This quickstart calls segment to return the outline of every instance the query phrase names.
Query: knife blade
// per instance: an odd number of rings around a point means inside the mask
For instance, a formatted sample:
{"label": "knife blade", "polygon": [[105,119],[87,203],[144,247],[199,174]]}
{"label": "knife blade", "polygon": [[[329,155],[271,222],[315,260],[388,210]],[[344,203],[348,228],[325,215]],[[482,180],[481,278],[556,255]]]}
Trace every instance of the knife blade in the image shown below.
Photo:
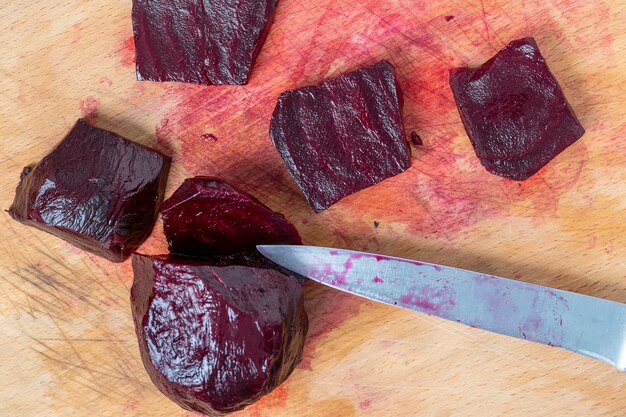
{"label": "knife blade", "polygon": [[467,270],[429,263],[375,254],[323,247],[284,245],[261,245],[256,248],[267,258],[288,269],[328,286],[386,304],[443,318],[492,332],[566,349],[610,364],[622,371],[626,371],[626,304]]}

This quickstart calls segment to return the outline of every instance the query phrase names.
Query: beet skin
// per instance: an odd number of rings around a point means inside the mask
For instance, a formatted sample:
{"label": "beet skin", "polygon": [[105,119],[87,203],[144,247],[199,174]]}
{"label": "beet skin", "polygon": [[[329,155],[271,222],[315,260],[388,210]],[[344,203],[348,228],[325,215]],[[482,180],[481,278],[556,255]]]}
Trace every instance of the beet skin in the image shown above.
{"label": "beet skin", "polygon": [[161,209],[165,233],[171,253],[188,256],[201,257],[210,257],[216,255],[227,255],[254,250],[258,244],[302,244],[297,229],[284,216],[271,210],[254,197],[217,178],[205,177],[187,178],[170,198],[163,202]]}
{"label": "beet skin", "polygon": [[144,0],[134,0],[132,14],[136,55],[137,79],[153,81],[176,81],[206,85],[213,84],[246,84],[255,60],[267,35],[278,0],[162,0],[158,1]]}
{"label": "beet skin", "polygon": [[80,118],[67,136],[32,169],[24,169],[9,214],[16,220],[60,237],[80,248],[116,262],[124,261],[151,233],[166,183],[170,159],[157,151],[132,142],[111,132],[93,127]]}
{"label": "beet skin", "polygon": [[204,261],[200,262],[184,258],[172,259],[165,256],[147,256],[135,254],[133,258],[134,283],[131,292],[133,315],[143,363],[152,380],[161,392],[185,409],[213,416],[239,410],[261,398],[287,378],[301,358],[308,322],[303,303],[302,288],[299,282],[284,273],[254,262],[226,265]]}
{"label": "beet skin", "polygon": [[450,83],[462,121],[480,162],[490,173],[516,180],[526,180],[584,134],[584,130],[566,99],[558,83],[550,71],[533,38],[525,38],[513,41],[488,61],[476,69],[466,68],[454,68],[450,74]]}
{"label": "beet skin", "polygon": [[310,86],[284,92],[280,96],[272,117],[270,128],[270,137],[295,181],[314,210],[320,212],[344,197],[405,171],[410,165],[410,149],[406,140],[401,113],[402,95],[396,80],[393,66],[388,61],[381,61],[373,65],[327,80],[318,86]]}

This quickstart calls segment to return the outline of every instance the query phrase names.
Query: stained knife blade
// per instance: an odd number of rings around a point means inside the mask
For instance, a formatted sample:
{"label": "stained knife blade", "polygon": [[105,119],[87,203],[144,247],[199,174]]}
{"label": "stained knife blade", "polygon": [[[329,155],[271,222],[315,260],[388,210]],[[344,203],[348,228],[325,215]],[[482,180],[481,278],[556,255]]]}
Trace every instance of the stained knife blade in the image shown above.
{"label": "stained knife blade", "polygon": [[467,270],[424,262],[381,255],[340,249],[309,246],[277,245],[261,245],[256,248],[267,258],[288,269],[325,285],[386,304],[443,318],[492,332],[566,349],[610,364],[622,371],[626,371],[626,304]]}

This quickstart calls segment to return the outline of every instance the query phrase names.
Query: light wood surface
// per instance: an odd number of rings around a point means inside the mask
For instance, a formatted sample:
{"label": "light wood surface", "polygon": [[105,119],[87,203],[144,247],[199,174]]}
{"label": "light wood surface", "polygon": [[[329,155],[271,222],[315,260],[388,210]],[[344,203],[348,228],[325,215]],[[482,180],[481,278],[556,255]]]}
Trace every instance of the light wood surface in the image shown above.
{"label": "light wood surface", "polygon": [[[188,175],[217,175],[250,192],[295,222],[307,243],[371,251],[463,267],[626,302],[626,3],[622,0],[417,1],[411,0],[281,0],[272,29],[247,87],[217,87],[135,82],[129,0],[3,0],[0,4],[0,165],[0,207],[9,208],[21,168],[43,157],[81,115],[128,138],[164,150],[174,157],[167,195]],[[243,417],[323,416],[626,415],[626,376],[605,364],[561,350],[513,339],[370,302],[307,283],[307,307],[312,324],[303,361],[287,382],[260,402],[239,414]],[[16,223],[3,211],[0,220],[0,416],[192,416],[162,396],[151,384],[140,362],[129,309],[130,263],[114,264],[87,254],[54,237]],[[418,131],[425,145],[413,148],[413,166],[408,172],[346,199],[316,216],[301,196],[267,137],[269,119],[279,93],[384,58],[394,63],[405,95],[404,115],[407,132]],[[447,81],[449,67],[483,62],[511,39],[533,35],[588,133],[538,174],[522,184],[488,174],[478,163],[456,112]],[[147,254],[166,250],[159,223],[153,236],[140,250]],[[217,143],[201,139],[205,133],[215,134]]]}

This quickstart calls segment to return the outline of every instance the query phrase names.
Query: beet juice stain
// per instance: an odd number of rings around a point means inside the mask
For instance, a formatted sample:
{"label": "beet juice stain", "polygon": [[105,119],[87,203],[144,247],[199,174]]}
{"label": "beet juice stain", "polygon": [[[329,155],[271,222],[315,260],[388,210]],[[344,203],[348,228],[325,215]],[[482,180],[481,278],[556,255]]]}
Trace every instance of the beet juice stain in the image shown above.
{"label": "beet juice stain", "polygon": [[[515,211],[515,215],[527,216],[537,223],[555,214],[562,194],[576,185],[584,167],[587,155],[584,142],[568,150],[568,158],[558,158],[537,174],[522,183],[516,183],[488,174],[481,166],[465,136],[448,83],[447,72],[455,60],[469,61],[472,39],[467,39],[463,29],[480,23],[467,16],[460,20],[458,15],[446,26],[462,47],[452,49],[443,47],[437,37],[421,32],[411,24],[409,16],[400,9],[389,10],[387,17],[399,30],[380,25],[370,37],[371,41],[357,49],[345,51],[351,62],[366,62],[382,55],[384,48],[397,47],[423,58],[433,72],[419,72],[419,65],[398,69],[405,100],[404,121],[433,139],[427,148],[413,154],[413,166],[409,171],[390,180],[392,187],[376,187],[376,204],[368,204],[368,193],[342,201],[342,207],[349,215],[362,212],[364,208],[381,223],[405,225],[410,233],[435,239],[454,240],[468,228],[487,219],[497,220]],[[246,153],[251,145],[261,153],[260,159],[245,159],[250,168],[236,167],[250,188],[264,189],[277,180],[266,172],[277,172],[273,161],[270,170],[265,171],[268,151],[266,126],[259,121],[267,119],[267,111],[275,101],[275,78],[261,78],[258,85],[253,85],[254,117],[238,114],[242,97],[249,95],[237,90],[227,96],[202,93],[192,89],[177,88],[180,104],[164,115],[163,122],[169,120],[167,141],[176,140],[176,147],[181,153],[180,160],[187,170],[195,172],[202,168],[231,171],[231,158]],[[323,38],[330,25],[338,20],[329,13],[314,18],[315,32],[300,35],[287,29],[291,16],[308,13],[297,5],[284,2],[276,25],[284,29],[272,34],[274,49],[266,51],[265,71],[283,75],[281,89],[297,85],[302,76],[310,80],[320,76],[310,68],[311,58],[308,54],[301,59],[297,46],[287,41],[295,36],[304,41],[318,39],[324,47],[339,42],[350,45],[350,35],[339,33],[331,39]],[[209,126],[214,129],[225,123],[246,128],[232,134],[234,140],[228,143],[227,156],[209,162],[198,156],[206,151],[206,142],[197,139]],[[321,49],[310,52],[321,68],[331,68],[336,56]],[[567,40],[558,23],[551,19],[547,8],[544,21],[566,45]],[[348,32],[357,31],[362,23],[347,18],[342,20]],[[306,206],[299,205],[297,209],[290,205],[294,218],[309,215]],[[279,58],[283,55],[291,56],[288,66]],[[208,112],[199,114],[193,110],[201,106]],[[570,17],[584,14],[570,9]],[[511,207],[525,207],[523,214]],[[343,8],[338,2],[328,8]],[[289,193],[284,198],[298,198]],[[408,35],[400,36],[398,30]]]}

